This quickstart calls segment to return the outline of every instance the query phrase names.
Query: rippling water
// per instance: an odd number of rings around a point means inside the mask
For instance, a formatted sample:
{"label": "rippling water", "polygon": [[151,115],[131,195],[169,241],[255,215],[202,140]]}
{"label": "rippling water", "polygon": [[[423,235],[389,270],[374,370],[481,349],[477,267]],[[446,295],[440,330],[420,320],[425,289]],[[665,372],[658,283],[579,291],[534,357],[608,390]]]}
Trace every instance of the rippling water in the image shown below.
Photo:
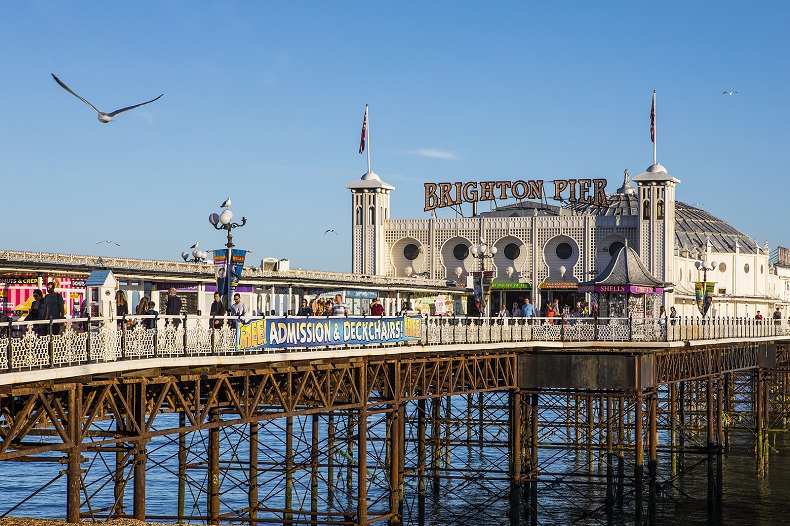
{"label": "rippling water", "polygon": [[[729,451],[723,455],[723,501],[713,509],[708,508],[707,455],[687,453],[677,458],[679,475],[670,481],[670,454],[660,453],[658,479],[666,490],[651,503],[645,491],[640,513],[633,494],[626,486],[624,502],[607,517],[602,507],[605,494],[599,462],[583,477],[571,478],[560,473],[578,472],[590,463],[585,452],[541,450],[542,460],[556,455],[560,460],[553,470],[561,474],[544,474],[539,482],[537,524],[688,525],[765,525],[790,524],[790,464],[786,459],[790,446],[790,436],[783,434],[771,435],[767,475],[758,478],[753,436],[748,433],[731,433]],[[425,504],[425,524],[454,524],[494,525],[508,523],[509,504],[507,480],[495,471],[508,469],[501,448],[489,447],[481,449],[456,446],[452,464],[464,463],[468,469],[442,481],[442,495],[435,501],[429,489]],[[66,466],[56,463],[2,462],[0,468],[0,515],[58,518],[65,517],[65,477],[58,474]],[[177,443],[164,437],[158,437],[149,444],[149,472],[147,476],[147,512],[150,516],[175,514],[177,497],[175,452]],[[266,473],[267,463],[274,460],[285,451],[281,428],[270,426],[270,430],[261,432],[261,462],[260,495],[272,507],[283,506],[282,473]],[[94,508],[109,506],[112,500],[112,481],[97,475],[104,470],[102,462],[114,463],[115,454],[101,456],[87,455],[88,461],[82,468],[90,470],[86,491],[100,495],[91,499]],[[223,477],[223,506],[240,508],[246,505],[246,485],[244,469],[228,471]],[[386,509],[386,470],[373,464],[368,471],[374,480],[371,489],[371,510]],[[189,474],[195,484],[188,488],[186,512],[204,514],[205,496],[193,492],[205,482],[205,469],[192,469]],[[408,523],[416,523],[420,506],[415,496],[414,478],[408,480],[404,515]],[[223,444],[222,462],[243,462],[247,455],[246,441],[240,440],[237,445]],[[204,436],[196,434],[190,438],[191,449],[189,462],[198,463],[205,448]],[[296,436],[296,464],[309,462],[309,437]],[[353,499],[338,493],[333,502],[334,509],[353,514],[357,506]],[[309,469],[294,479],[301,495],[309,494]],[[126,512],[132,513],[132,489],[130,483],[126,493]],[[486,439],[497,442],[496,425],[486,428]],[[53,478],[53,483],[36,496],[32,494]],[[337,469],[336,480],[344,480],[344,470]],[[308,499],[294,505],[310,509]],[[337,458],[341,461],[345,453],[340,451]],[[322,494],[321,510],[327,496]],[[321,434],[326,430],[322,420]],[[477,471],[488,475],[473,475]]]}

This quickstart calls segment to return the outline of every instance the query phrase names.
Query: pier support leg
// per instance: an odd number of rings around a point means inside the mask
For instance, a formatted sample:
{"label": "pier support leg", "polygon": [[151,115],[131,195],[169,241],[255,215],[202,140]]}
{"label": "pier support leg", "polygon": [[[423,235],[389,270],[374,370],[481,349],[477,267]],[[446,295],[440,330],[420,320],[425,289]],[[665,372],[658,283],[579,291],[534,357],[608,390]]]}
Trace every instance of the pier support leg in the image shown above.
{"label": "pier support leg", "polygon": [[441,460],[441,398],[432,398],[431,401],[431,461],[432,487],[434,496],[438,498],[440,494],[440,488],[441,480],[440,476]]}
{"label": "pier support leg", "polygon": [[538,404],[539,406],[539,395],[535,393],[531,395],[530,412],[530,442],[529,446],[530,452],[530,469],[529,473],[530,483],[530,491],[529,518],[531,526],[537,526],[538,520],[537,510],[538,490],[537,486],[538,472],[538,451],[539,421]]}
{"label": "pier support leg", "polygon": [[81,441],[80,437],[79,426],[81,419],[78,415],[82,414],[79,409],[81,394],[81,386],[77,385],[69,391],[68,398],[68,432],[73,444],[68,453],[66,474],[67,478],[67,502],[66,510],[68,523],[77,524],[80,522],[80,505],[81,475]]}
{"label": "pier support leg", "polygon": [[[134,457],[134,494],[133,498],[134,514],[134,519],[144,521],[146,516],[146,475],[147,453],[146,449],[147,439],[144,435],[136,438]],[[146,418],[146,381],[134,385],[133,390],[135,398],[133,409],[136,422],[139,429],[144,430]]]}
{"label": "pier support leg", "polygon": [[389,395],[392,401],[392,407],[387,416],[387,423],[389,439],[389,488],[390,494],[389,505],[391,516],[389,520],[389,526],[398,526],[402,525],[403,478],[405,427],[405,408],[400,399],[401,390],[399,368],[398,363],[394,362],[390,367],[389,376],[389,383],[392,387],[392,391]]}
{"label": "pier support leg", "polygon": [[362,398],[362,404],[359,411],[358,426],[358,438],[357,442],[358,454],[357,495],[357,524],[360,526],[368,526],[367,483],[367,458],[368,410],[366,368],[364,364],[357,368],[358,382],[358,388]]}
{"label": "pier support leg", "polygon": [[423,397],[417,400],[417,427],[417,467],[418,477],[417,481],[418,519],[418,526],[425,526],[425,513],[426,475],[426,463],[427,459],[426,450],[426,430],[427,426],[426,401]]}
{"label": "pier support leg", "polygon": [[293,497],[294,481],[293,481],[295,457],[294,458],[293,443],[294,436],[293,427],[293,416],[286,417],[285,444],[285,490],[284,501],[283,526],[290,525],[293,518]]}
{"label": "pier support leg", "polygon": [[[220,471],[219,467],[220,447],[220,428],[217,426],[209,429],[208,434],[208,471],[207,506],[208,524],[213,525],[219,524],[219,479]],[[210,410],[209,422],[216,423],[220,422],[219,408],[214,408]]]}
{"label": "pier support leg", "polygon": [[510,469],[510,525],[517,526],[522,525],[523,507],[523,451],[522,440],[524,424],[522,414],[523,397],[519,389],[513,389],[509,391],[510,420],[509,427]]}
{"label": "pier support leg", "polygon": [[606,441],[606,488],[605,509],[607,514],[611,514],[613,511],[615,495],[614,478],[613,429],[613,399],[610,395],[605,398],[606,410],[606,419],[605,423]]}
{"label": "pier support leg", "polygon": [[259,465],[258,461],[259,445],[259,422],[252,422],[249,426],[249,431],[250,435],[249,442],[249,490],[248,499],[250,526],[255,526],[258,513],[258,501],[259,497],[258,486],[258,469]]}
{"label": "pier support leg", "polygon": [[[183,524],[185,520],[186,480],[187,482],[186,467],[187,461],[186,432],[179,432],[178,441],[178,502],[177,506],[178,524]],[[186,415],[182,410],[179,414],[179,427],[183,429],[186,425]]]}

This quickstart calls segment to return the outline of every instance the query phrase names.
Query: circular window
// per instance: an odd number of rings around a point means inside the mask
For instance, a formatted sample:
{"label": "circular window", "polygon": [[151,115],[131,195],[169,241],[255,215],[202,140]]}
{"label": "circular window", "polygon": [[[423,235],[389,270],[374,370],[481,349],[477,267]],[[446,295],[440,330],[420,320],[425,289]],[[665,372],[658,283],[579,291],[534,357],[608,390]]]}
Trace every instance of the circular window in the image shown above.
{"label": "circular window", "polygon": [[616,255],[619,250],[625,246],[622,242],[617,241],[613,243],[612,243],[609,248],[609,254],[613,257]]}
{"label": "circular window", "polygon": [[507,259],[512,260],[516,260],[520,255],[520,246],[514,243],[510,243],[505,246],[504,250],[504,254]]}
{"label": "circular window", "polygon": [[469,252],[469,247],[464,244],[460,243],[455,246],[453,250],[453,254],[456,259],[460,261],[467,259]]}
{"label": "circular window", "polygon": [[559,244],[556,248],[555,253],[559,259],[566,260],[570,258],[573,254],[573,250],[570,244],[565,242]]}
{"label": "circular window", "polygon": [[413,261],[418,257],[420,252],[420,248],[414,243],[410,243],[404,247],[403,252],[404,257],[408,260]]}
{"label": "circular window", "polygon": [[725,272],[727,269],[727,265],[723,262],[721,262],[718,267],[720,272]]}
{"label": "circular window", "polygon": [[749,268],[750,268],[748,263],[747,262],[744,266],[744,271],[745,273],[749,273]]}

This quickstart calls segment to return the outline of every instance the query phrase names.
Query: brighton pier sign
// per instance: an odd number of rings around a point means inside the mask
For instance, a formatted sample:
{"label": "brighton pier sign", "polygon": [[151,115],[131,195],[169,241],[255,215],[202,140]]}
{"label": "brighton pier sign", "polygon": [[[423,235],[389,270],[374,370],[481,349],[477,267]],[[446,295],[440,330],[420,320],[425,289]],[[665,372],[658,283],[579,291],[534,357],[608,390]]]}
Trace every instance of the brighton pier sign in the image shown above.
{"label": "brighton pier sign", "polygon": [[[527,199],[532,200],[544,200],[544,180],[519,181],[464,182],[446,183],[424,183],[425,191],[425,211],[451,206],[459,205],[464,202],[473,203],[498,199],[504,200],[512,198],[519,200]],[[569,179],[565,180],[554,180],[554,200],[561,201],[576,202],[603,207],[608,206],[605,189],[607,183],[606,179]]]}

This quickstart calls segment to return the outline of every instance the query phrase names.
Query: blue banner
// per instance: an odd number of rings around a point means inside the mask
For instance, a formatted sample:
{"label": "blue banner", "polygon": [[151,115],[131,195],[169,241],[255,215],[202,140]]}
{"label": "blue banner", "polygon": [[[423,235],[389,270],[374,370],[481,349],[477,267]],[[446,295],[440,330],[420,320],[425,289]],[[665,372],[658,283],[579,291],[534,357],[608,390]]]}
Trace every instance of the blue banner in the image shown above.
{"label": "blue banner", "polygon": [[308,318],[300,317],[278,318],[268,318],[239,323],[236,335],[236,347],[238,351],[270,348],[313,347],[340,345],[407,342],[421,340],[421,316],[401,316],[399,317],[367,318],[363,317],[325,317]]}

